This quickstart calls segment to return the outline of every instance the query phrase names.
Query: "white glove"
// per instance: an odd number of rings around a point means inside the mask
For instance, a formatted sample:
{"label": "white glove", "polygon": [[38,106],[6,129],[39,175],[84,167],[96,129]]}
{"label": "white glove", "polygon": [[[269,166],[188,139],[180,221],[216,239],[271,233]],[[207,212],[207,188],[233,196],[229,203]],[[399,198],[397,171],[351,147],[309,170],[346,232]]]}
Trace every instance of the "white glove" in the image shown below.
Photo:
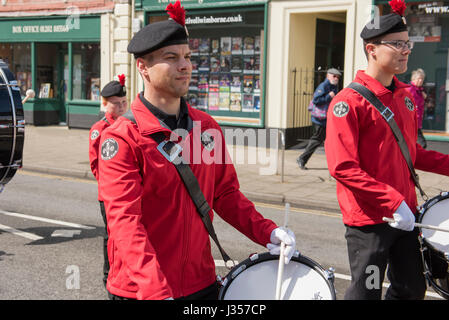
{"label": "white glove", "polygon": [[414,229],[415,217],[414,215],[404,200],[402,202],[396,211],[393,215],[395,222],[388,222],[391,227],[407,231],[411,231]]}
{"label": "white glove", "polygon": [[270,254],[275,255],[279,255],[280,253],[281,242],[284,242],[285,246],[284,252],[285,260],[285,264],[288,264],[296,249],[296,239],[294,233],[290,229],[286,229],[282,227],[278,227],[272,231],[270,238],[271,243],[266,244],[269,250]]}

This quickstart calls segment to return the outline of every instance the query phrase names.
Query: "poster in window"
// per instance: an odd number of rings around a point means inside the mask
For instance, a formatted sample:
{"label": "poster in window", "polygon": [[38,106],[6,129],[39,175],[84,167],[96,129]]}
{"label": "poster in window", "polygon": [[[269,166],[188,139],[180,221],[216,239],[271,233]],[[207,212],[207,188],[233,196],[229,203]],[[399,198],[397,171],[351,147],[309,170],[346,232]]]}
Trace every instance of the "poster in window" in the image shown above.
{"label": "poster in window", "polygon": [[220,52],[220,40],[218,39],[212,39],[211,42],[211,53],[214,54],[219,54]]}
{"label": "poster in window", "polygon": [[252,94],[244,94],[243,96],[243,100],[242,111],[247,112],[253,112],[254,107],[253,96]]}
{"label": "poster in window", "polygon": [[214,74],[216,75],[210,75],[209,88],[209,92],[218,92],[219,90],[219,75]]}
{"label": "poster in window", "polygon": [[224,111],[229,111],[230,105],[230,93],[228,92],[221,92],[220,90],[219,95],[219,110]]}
{"label": "poster in window", "polygon": [[91,88],[90,86],[91,92],[91,100],[94,101],[100,101],[100,78],[92,78],[91,81]]}
{"label": "poster in window", "polygon": [[201,110],[206,111],[208,107],[208,93],[204,92],[200,92],[198,95],[198,99],[197,108]]}
{"label": "poster in window", "polygon": [[220,66],[221,72],[230,72],[231,66],[231,56],[227,55],[223,56],[223,54],[220,59],[221,61]]}
{"label": "poster in window", "polygon": [[260,77],[259,75],[255,75],[254,78],[254,88],[253,92],[256,94],[260,94]]}
{"label": "poster in window", "polygon": [[40,87],[39,96],[39,98],[49,98],[50,96],[51,83],[42,83]]}
{"label": "poster in window", "polygon": [[232,37],[232,48],[231,53],[234,55],[242,54],[242,38],[240,37]]}
{"label": "poster in window", "polygon": [[436,16],[422,15],[407,16],[407,23],[409,35],[409,40],[413,42],[441,42],[441,25],[438,25]]}
{"label": "poster in window", "polygon": [[243,61],[244,66],[243,73],[246,74],[254,74],[255,63],[255,59],[254,56],[244,56]]}
{"label": "poster in window", "polygon": [[220,77],[219,87],[220,92],[230,92],[231,78],[230,74],[221,74]]}
{"label": "poster in window", "polygon": [[260,54],[261,42],[261,38],[260,36],[256,36],[255,39],[254,48],[255,54]]}
{"label": "poster in window", "polygon": [[255,58],[254,63],[254,74],[260,74],[260,57],[258,54]]}
{"label": "poster in window", "polygon": [[231,63],[231,72],[236,73],[241,73],[242,71],[242,57],[240,56],[232,56]]}
{"label": "poster in window", "polygon": [[253,76],[249,75],[245,75],[243,78],[243,89],[244,93],[251,93],[253,92],[254,84],[254,80]]}
{"label": "poster in window", "polygon": [[231,92],[241,93],[241,76],[239,75],[233,75],[232,77],[231,88]]}
{"label": "poster in window", "polygon": [[199,61],[198,57],[193,57],[191,58],[192,70],[192,74],[194,74],[198,73]]}
{"label": "poster in window", "polygon": [[230,96],[230,110],[233,111],[241,111],[241,93],[231,93]]}
{"label": "poster in window", "polygon": [[199,51],[200,55],[209,55],[210,51],[210,38],[202,38],[199,45]]}
{"label": "poster in window", "polygon": [[200,72],[203,71],[209,71],[210,69],[209,60],[209,56],[201,55],[199,61],[198,69]]}
{"label": "poster in window", "polygon": [[219,93],[218,91],[216,92],[209,92],[209,107],[208,105],[209,110],[219,110]]}
{"label": "poster in window", "polygon": [[198,77],[196,76],[192,76],[190,82],[189,87],[189,91],[198,91]]}
{"label": "poster in window", "polygon": [[221,55],[231,55],[231,37],[222,37],[221,40]]}
{"label": "poster in window", "polygon": [[187,101],[191,107],[196,108],[197,108],[198,100],[198,94],[194,92],[189,92],[188,96],[187,97]]}
{"label": "poster in window", "polygon": [[260,96],[258,95],[254,95],[254,110],[252,111],[256,112],[260,112]]}
{"label": "poster in window", "polygon": [[252,37],[245,37],[243,40],[243,54],[246,55],[254,55],[255,49],[254,50],[255,43],[255,39]]}
{"label": "poster in window", "polygon": [[189,44],[192,56],[195,56],[199,54],[199,45],[200,39],[196,38],[190,38],[189,40]]}
{"label": "poster in window", "polygon": [[198,83],[198,90],[201,92],[208,92],[208,74],[202,73],[200,73]]}
{"label": "poster in window", "polygon": [[210,58],[210,72],[213,73],[219,73],[220,71],[220,61],[219,56],[213,55]]}

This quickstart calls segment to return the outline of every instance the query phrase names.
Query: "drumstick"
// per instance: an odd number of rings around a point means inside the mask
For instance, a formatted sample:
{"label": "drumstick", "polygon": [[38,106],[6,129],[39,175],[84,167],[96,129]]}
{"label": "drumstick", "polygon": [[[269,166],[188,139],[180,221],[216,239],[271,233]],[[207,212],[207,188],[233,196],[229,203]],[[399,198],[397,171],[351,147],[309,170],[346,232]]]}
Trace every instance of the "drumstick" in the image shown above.
{"label": "drumstick", "polygon": [[[282,279],[285,261],[285,257],[284,253],[285,247],[285,243],[282,241],[281,243],[278,270],[277,280],[276,287],[276,300],[280,300],[281,299]],[[288,227],[287,226],[288,220],[288,216],[290,205],[289,203],[286,203],[285,207],[284,224],[284,228]]]}
{"label": "drumstick", "polygon": [[34,90],[30,89],[26,91],[26,97],[22,100],[22,104],[23,104],[30,98],[34,98],[35,94]]}
{"label": "drumstick", "polygon": [[[435,226],[418,223],[415,222],[414,225],[417,227],[429,229],[431,229],[444,232],[449,232],[449,229],[438,227]],[[395,222],[395,220],[391,218],[385,217],[383,217],[383,221],[390,222]]]}

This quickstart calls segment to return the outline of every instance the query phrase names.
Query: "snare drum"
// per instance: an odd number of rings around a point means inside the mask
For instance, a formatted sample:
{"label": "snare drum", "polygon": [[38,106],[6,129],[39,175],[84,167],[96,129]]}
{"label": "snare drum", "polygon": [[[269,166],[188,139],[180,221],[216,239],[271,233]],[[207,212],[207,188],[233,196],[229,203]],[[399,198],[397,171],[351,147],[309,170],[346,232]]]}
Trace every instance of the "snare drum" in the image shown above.
{"label": "snare drum", "polygon": [[[219,300],[275,300],[278,267],[279,263],[279,255],[271,255],[269,252],[253,255],[233,268],[223,281],[219,296]],[[305,256],[299,255],[297,251],[289,263],[284,268],[282,283],[281,300],[336,300],[335,289],[333,283],[334,276],[332,270],[325,270],[318,264]]]}
{"label": "snare drum", "polygon": [[24,141],[24,115],[19,88],[15,79],[12,73],[4,62],[0,59],[0,191],[6,183],[10,181],[16,172],[22,165],[22,156]]}
{"label": "snare drum", "polygon": [[[420,234],[419,238],[421,245],[421,249],[426,278],[430,285],[445,299],[449,299],[449,271],[448,267],[449,259],[449,233],[426,228],[420,228]],[[429,200],[422,205],[418,219],[419,223],[430,225],[442,228],[449,229],[449,192],[444,192],[439,195]]]}

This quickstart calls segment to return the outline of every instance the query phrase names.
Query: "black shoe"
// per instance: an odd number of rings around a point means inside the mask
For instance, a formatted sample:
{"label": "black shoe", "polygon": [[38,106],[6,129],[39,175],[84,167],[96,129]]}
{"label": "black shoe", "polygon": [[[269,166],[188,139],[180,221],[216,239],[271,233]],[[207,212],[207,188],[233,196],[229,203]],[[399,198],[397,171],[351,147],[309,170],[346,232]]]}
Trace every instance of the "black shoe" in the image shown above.
{"label": "black shoe", "polygon": [[298,157],[296,161],[300,169],[305,170],[309,170],[307,169],[309,168],[305,167],[305,163],[299,158]]}

